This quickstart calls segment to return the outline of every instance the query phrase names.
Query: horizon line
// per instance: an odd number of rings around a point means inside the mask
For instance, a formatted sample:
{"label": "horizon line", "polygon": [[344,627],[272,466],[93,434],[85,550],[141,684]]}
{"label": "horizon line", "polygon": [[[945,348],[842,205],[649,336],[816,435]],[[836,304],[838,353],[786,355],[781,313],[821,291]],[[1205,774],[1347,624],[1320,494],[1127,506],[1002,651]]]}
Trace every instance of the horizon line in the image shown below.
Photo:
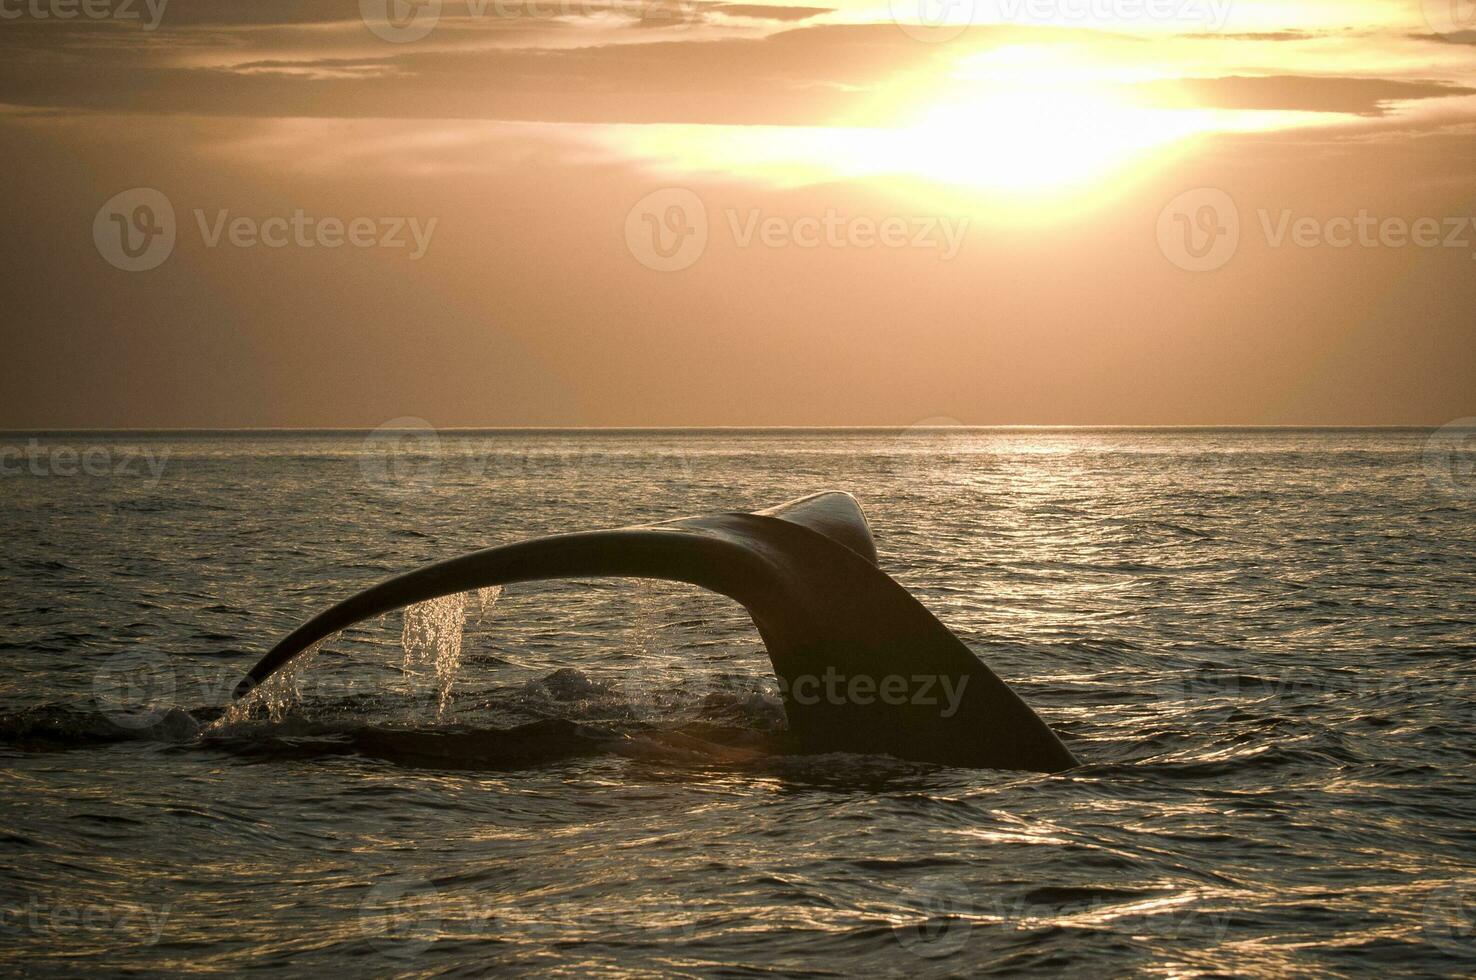
{"label": "horizon line", "polygon": [[1107,430],[1130,431],[1157,430],[1204,431],[1410,431],[1439,429],[1448,423],[1167,423],[1074,423],[912,424],[774,425],[541,425],[355,426],[246,426],[0,427],[0,436],[133,433],[164,434],[355,434],[379,432],[508,433],[770,432],[799,431],[869,432],[942,431],[1034,431]]}

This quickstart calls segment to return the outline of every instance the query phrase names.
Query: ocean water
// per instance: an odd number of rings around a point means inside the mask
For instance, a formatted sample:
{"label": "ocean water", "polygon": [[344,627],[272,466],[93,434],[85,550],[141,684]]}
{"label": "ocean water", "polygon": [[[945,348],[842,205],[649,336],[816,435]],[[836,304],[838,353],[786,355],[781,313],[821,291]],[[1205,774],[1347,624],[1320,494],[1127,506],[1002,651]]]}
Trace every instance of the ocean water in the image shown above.
{"label": "ocean water", "polygon": [[[532,971],[552,975],[948,975],[998,972],[1193,975],[1469,974],[1476,970],[1476,476],[1470,458],[1417,430],[928,430],[857,431],[19,434],[0,436],[4,571],[0,616],[0,969],[66,976],[84,970],[442,975]],[[761,642],[740,606],[688,586],[620,580],[535,583],[435,602],[348,630],[246,709],[224,712],[232,685],[285,631],[334,600],[417,564],[538,534],[762,507],[825,488],[853,491],[869,514],[884,569],[917,595],[1066,738],[1083,766],[1055,775],[939,768],[880,757],[786,754],[783,712]],[[433,736],[473,732],[453,753]]]}

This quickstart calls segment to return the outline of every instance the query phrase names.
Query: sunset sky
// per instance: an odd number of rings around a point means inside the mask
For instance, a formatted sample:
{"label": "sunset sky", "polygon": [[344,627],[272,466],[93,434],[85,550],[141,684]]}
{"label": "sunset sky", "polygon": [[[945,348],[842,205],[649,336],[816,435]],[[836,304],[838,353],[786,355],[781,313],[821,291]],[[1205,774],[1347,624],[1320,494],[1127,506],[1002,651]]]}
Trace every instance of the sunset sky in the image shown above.
{"label": "sunset sky", "polygon": [[3,236],[6,369],[0,427],[371,426],[409,415],[440,425],[900,425],[943,417],[974,424],[1442,424],[1476,412],[1476,1],[1255,3],[1238,0],[868,0],[806,6],[676,0],[429,1],[377,0],[0,0],[0,139],[10,233]]}

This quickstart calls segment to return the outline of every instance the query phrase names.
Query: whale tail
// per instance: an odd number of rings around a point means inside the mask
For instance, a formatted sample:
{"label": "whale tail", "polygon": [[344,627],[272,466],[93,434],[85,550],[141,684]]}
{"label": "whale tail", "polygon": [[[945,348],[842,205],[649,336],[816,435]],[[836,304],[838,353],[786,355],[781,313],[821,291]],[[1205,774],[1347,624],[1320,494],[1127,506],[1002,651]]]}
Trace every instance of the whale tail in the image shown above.
{"label": "whale tail", "polygon": [[1003,681],[909,593],[877,567],[877,552],[865,517],[852,495],[832,490],[752,513],[726,513],[614,530],[555,535],[470,553],[397,576],[337,603],[295,629],[260,660],[235,689],[239,699],[311,645],[359,621],[418,602],[473,589],[552,578],[635,577],[684,581],[732,598],[747,609],[764,642],[778,679],[792,736],[805,751],[883,753],[910,760],[962,766],[1054,772],[1073,767],[1078,762],[1045,723]]}

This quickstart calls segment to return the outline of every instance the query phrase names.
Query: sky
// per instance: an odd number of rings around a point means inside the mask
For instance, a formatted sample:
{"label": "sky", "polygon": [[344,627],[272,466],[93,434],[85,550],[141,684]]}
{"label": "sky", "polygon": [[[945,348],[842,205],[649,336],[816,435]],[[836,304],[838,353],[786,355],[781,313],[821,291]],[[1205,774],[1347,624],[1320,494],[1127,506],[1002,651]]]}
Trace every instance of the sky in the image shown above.
{"label": "sky", "polygon": [[1269,3],[1223,0],[862,0],[799,6],[686,0],[0,0],[0,156],[6,163],[0,292],[6,352],[0,428],[374,426],[409,417],[442,426],[905,425],[948,418],[971,424],[1444,424],[1476,410],[1476,0]]}

